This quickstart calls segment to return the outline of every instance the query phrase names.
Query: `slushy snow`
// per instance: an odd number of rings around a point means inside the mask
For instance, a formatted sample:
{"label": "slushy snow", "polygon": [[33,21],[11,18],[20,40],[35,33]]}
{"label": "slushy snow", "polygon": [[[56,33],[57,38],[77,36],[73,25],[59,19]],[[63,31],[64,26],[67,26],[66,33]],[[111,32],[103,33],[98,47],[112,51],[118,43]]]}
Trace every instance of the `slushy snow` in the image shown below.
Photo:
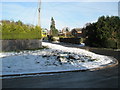
{"label": "slushy snow", "polygon": [[67,47],[50,43],[46,42],[42,42],[43,47],[44,46],[48,46],[49,48],[50,49],[46,49],[31,51],[27,51],[29,50],[18,52],[8,52],[0,53],[0,62],[2,62],[2,69],[0,71],[0,75],[20,74],[33,73],[51,72],[65,71],[74,70],[84,70],[97,68],[110,63],[113,61],[112,59],[106,56],[100,55],[90,52],[86,50],[75,48]]}

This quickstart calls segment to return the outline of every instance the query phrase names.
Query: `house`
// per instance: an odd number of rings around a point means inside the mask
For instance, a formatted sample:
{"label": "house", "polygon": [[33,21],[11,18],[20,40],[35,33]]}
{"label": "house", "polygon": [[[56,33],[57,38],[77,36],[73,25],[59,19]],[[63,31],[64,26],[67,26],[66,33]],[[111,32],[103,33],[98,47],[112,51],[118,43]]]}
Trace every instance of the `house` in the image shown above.
{"label": "house", "polygon": [[71,35],[70,28],[68,27],[64,27],[61,31],[60,29],[59,36],[67,38],[67,37],[71,37]]}
{"label": "house", "polygon": [[71,30],[71,34],[75,37],[79,38],[83,37],[83,33],[81,28],[75,28]]}

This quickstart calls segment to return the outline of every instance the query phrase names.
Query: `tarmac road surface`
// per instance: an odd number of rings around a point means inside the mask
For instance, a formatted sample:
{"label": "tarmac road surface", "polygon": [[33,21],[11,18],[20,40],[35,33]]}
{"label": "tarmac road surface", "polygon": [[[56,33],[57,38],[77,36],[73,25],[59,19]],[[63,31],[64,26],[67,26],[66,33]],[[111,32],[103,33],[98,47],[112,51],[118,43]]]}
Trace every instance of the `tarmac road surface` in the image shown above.
{"label": "tarmac road surface", "polygon": [[62,73],[58,73],[51,75],[36,76],[28,77],[11,78],[7,79],[3,79],[2,82],[2,88],[118,88],[118,67],[120,66],[116,66],[114,67],[108,68],[100,70],[94,71],[77,72],[70,72]]}

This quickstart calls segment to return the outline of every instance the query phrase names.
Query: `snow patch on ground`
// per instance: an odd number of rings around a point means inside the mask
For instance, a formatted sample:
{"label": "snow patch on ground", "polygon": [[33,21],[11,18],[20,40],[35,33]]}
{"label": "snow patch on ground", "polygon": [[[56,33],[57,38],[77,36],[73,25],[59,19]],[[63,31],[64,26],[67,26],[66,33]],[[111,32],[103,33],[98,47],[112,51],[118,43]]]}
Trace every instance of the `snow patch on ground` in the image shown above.
{"label": "snow patch on ground", "polygon": [[96,54],[82,49],[67,47],[50,43],[44,42],[42,42],[43,47],[44,46],[48,46],[50,48],[48,49],[39,50],[33,51],[22,51],[18,53],[16,52],[14,52],[0,53],[0,62],[2,62],[2,70],[0,70],[0,75],[20,74],[34,73],[51,72],[63,71],[78,70],[83,70],[97,68],[102,66],[103,65],[111,63],[113,60],[110,58],[106,56]]}

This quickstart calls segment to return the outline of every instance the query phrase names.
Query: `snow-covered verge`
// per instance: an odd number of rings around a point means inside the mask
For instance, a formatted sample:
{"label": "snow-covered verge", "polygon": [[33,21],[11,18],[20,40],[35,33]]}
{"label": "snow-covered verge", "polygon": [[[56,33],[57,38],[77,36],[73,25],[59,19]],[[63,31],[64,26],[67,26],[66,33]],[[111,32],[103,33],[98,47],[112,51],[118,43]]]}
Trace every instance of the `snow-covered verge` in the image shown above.
{"label": "snow-covered verge", "polygon": [[106,56],[96,54],[85,50],[76,48],[66,47],[59,45],[54,44],[45,42],[43,42],[42,45],[44,46],[48,46],[49,48],[50,49],[46,49],[31,51],[22,51],[18,53],[16,52],[12,52],[0,53],[0,62],[2,62],[2,69],[0,71],[0,76],[5,75],[21,74],[34,73],[52,72],[64,71],[77,70],[84,70],[93,69],[97,68],[102,67],[105,65],[111,64],[113,61],[113,59]]}

